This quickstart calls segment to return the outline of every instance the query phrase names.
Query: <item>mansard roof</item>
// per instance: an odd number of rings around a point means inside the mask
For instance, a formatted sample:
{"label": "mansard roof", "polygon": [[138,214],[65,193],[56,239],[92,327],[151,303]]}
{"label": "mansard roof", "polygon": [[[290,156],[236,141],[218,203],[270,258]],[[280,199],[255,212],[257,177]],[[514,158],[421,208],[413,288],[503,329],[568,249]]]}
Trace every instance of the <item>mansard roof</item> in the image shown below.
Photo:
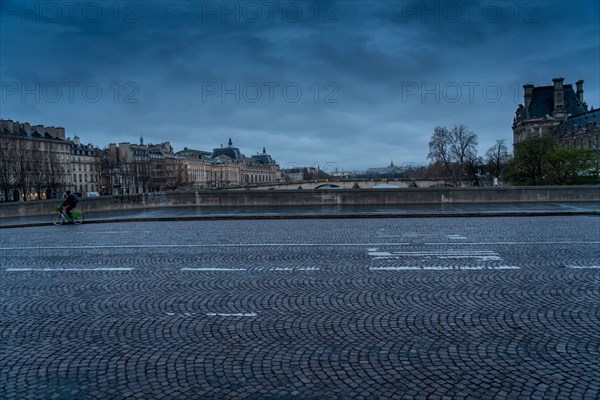
{"label": "mansard roof", "polygon": [[212,159],[216,158],[220,156],[224,156],[228,157],[232,159],[239,159],[243,158],[238,148],[232,148],[228,147],[226,148],[220,148],[214,149],[211,155]]}
{"label": "mansard roof", "polygon": [[262,153],[251,156],[251,161],[260,164],[268,165],[269,164],[275,164],[275,163],[270,155],[266,153],[266,150],[263,146],[263,150]]}
{"label": "mansard roof", "polygon": [[571,116],[561,123],[556,129],[556,131],[562,134],[576,132],[589,127],[588,123],[589,124],[597,129],[600,125],[600,109],[598,109],[575,115]]}
{"label": "mansard roof", "polygon": [[187,158],[195,159],[199,159],[199,160],[208,158],[212,153],[210,152],[198,150],[190,149],[186,147],[183,150],[176,153],[175,154],[180,157]]}
{"label": "mansard roof", "polygon": [[220,156],[225,156],[235,160],[239,160],[243,158],[243,156],[237,147],[234,147],[231,138],[230,138],[228,143],[228,147],[224,148],[223,147],[214,149],[210,157],[212,160]]}
{"label": "mansard roof", "polygon": [[273,164],[274,162],[271,157],[270,155],[266,154],[257,154],[259,155],[255,155],[251,156],[251,159],[256,162],[260,164]]}
{"label": "mansard roof", "polygon": [[[529,118],[544,118],[553,115],[554,109],[554,86],[543,86],[541,87],[534,87],[532,100],[527,111]],[[563,84],[564,96],[564,105],[566,113],[573,115],[584,113],[586,112],[585,106],[580,101],[571,84]]]}

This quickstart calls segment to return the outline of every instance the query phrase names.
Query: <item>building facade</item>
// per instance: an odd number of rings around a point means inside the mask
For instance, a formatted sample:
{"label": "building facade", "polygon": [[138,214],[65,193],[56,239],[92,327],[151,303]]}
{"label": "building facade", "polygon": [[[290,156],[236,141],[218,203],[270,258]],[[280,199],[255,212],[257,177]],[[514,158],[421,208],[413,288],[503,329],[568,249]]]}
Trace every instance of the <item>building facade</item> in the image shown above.
{"label": "building facade", "polygon": [[117,144],[111,143],[101,154],[101,171],[100,175],[101,183],[101,194],[132,194],[172,190],[182,186],[182,167],[169,142],[144,145],[142,137],[139,144],[132,144],[128,142],[124,142]]}
{"label": "building facade", "polygon": [[190,187],[194,189],[236,187],[257,184],[278,182],[282,181],[281,171],[278,165],[266,151],[265,147],[262,152],[247,158],[234,144],[230,138],[227,147],[214,148],[212,152],[207,152],[196,150],[185,149],[177,154],[187,173],[187,180]]}
{"label": "building facade", "polygon": [[65,130],[61,127],[47,127],[16,122],[11,120],[0,120],[0,201],[24,201],[42,199],[62,198],[66,190],[74,190],[72,172],[72,154],[74,142],[65,138]]}
{"label": "building facade", "polygon": [[228,146],[215,149],[211,152],[186,149],[176,154],[169,141],[158,144],[144,144],[142,137],[139,144],[124,142],[117,144],[112,143],[102,151],[90,144],[84,146],[78,136],[66,139],[64,128],[15,122],[11,120],[0,120],[0,201],[19,201],[43,199],[63,198],[66,191],[70,190],[83,196],[97,192],[104,195],[133,194],[180,189],[198,189],[236,187],[246,185],[280,182],[282,178],[279,166],[265,151],[247,158],[235,147],[230,138]]}
{"label": "building facade", "polygon": [[75,136],[71,145],[70,158],[70,170],[68,174],[72,177],[70,186],[74,192],[79,193],[83,196],[90,192],[99,192],[101,184],[100,177],[101,155],[99,149],[90,144],[86,145],[81,144],[79,136]]}
{"label": "building facade", "polygon": [[531,84],[524,85],[524,104],[519,104],[513,123],[513,144],[516,145],[532,137],[553,136],[561,146],[573,148],[586,148],[594,150],[598,154],[600,141],[599,134],[600,115],[599,110],[588,110],[588,105],[584,102],[583,80],[576,81],[576,90],[569,84],[564,84],[564,78],[554,78],[552,86],[535,87]]}
{"label": "building facade", "polygon": [[209,162],[208,161],[211,154],[212,153],[203,151],[189,149],[186,147],[182,151],[175,153],[185,172],[185,185],[187,189],[191,189],[198,190],[207,188],[211,171]]}

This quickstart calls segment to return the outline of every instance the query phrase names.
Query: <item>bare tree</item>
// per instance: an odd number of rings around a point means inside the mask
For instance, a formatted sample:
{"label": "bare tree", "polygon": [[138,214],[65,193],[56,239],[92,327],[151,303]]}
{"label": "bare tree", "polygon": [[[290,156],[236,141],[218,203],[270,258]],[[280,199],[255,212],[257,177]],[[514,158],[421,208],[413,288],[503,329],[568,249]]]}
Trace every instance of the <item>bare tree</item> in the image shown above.
{"label": "bare tree", "polygon": [[192,186],[192,181],[188,171],[187,166],[183,162],[179,161],[177,164],[177,179],[175,183],[176,187],[182,189],[190,189]]}
{"label": "bare tree", "polygon": [[25,140],[17,140],[15,148],[15,159],[14,168],[15,184],[20,190],[23,198],[26,202],[30,191],[32,178],[31,173],[31,163],[32,165],[31,155]]}
{"label": "bare tree", "polygon": [[435,163],[441,163],[445,168],[448,174],[453,181],[455,185],[459,185],[460,180],[473,178],[474,166],[478,160],[477,153],[478,138],[476,134],[470,130],[464,124],[458,124],[449,129],[445,127],[435,127],[433,134],[429,143],[429,151],[428,158]]}
{"label": "bare tree", "polygon": [[47,181],[48,176],[45,163],[43,162],[44,158],[44,153],[39,141],[31,141],[28,151],[28,172],[30,181],[32,188],[36,194],[38,199],[42,199],[42,193]]}
{"label": "bare tree", "polygon": [[65,185],[64,177],[65,179],[64,166],[55,152],[50,151],[45,153],[45,163],[47,170],[47,186],[51,189],[53,198],[54,196],[55,198],[57,191]]}
{"label": "bare tree", "polygon": [[0,138],[0,185],[3,191],[5,201],[9,201],[9,193],[13,181],[16,153],[15,145],[14,141]]}
{"label": "bare tree", "polygon": [[428,159],[431,159],[433,163],[441,163],[454,181],[457,181],[455,172],[453,166],[453,160],[451,154],[449,143],[451,139],[449,130],[445,127],[436,126],[434,130],[432,137],[429,143],[429,149]]}
{"label": "bare tree", "polygon": [[118,181],[117,177],[118,171],[118,157],[116,149],[110,148],[106,148],[102,151],[102,155],[100,165],[100,176],[103,186],[105,183],[107,193],[103,194],[112,194],[113,189]]}
{"label": "bare tree", "polygon": [[488,169],[492,176],[496,178],[500,178],[504,177],[508,170],[509,164],[511,159],[508,148],[504,139],[496,140],[496,143],[487,150],[486,155],[486,162]]}

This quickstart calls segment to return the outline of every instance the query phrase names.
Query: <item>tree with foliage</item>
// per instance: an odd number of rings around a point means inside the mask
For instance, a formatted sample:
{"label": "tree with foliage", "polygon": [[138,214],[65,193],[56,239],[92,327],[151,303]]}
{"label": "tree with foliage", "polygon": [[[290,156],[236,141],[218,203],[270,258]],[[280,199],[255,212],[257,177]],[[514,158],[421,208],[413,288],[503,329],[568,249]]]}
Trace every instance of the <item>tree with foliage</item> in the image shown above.
{"label": "tree with foliage", "polygon": [[554,138],[545,136],[546,137],[534,137],[518,144],[515,148],[515,160],[510,172],[512,183],[518,185],[554,185],[577,184],[595,183],[597,172],[595,155],[591,149],[572,149],[559,146]]}
{"label": "tree with foliage", "polygon": [[596,168],[596,161],[594,153],[591,149],[578,149],[566,148],[557,146],[548,158],[548,175],[550,183],[557,185],[595,183],[595,177],[597,173]]}
{"label": "tree with foliage", "polygon": [[449,129],[445,127],[435,127],[429,145],[429,151],[428,158],[434,163],[439,163],[443,165],[448,175],[457,186],[461,180],[469,180],[477,183],[477,175],[481,161],[477,156],[478,137],[473,131],[469,130],[467,126],[462,124],[458,124]]}

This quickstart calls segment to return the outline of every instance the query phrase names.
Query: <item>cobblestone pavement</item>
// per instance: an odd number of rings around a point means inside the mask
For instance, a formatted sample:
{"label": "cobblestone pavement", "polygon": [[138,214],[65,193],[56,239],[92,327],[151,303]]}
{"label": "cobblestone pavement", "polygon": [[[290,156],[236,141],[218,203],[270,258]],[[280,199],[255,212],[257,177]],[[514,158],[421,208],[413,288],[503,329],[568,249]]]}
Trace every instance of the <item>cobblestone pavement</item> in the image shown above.
{"label": "cobblestone pavement", "polygon": [[591,216],[576,217],[230,221],[154,222],[9,229],[0,233],[0,399],[193,399],[216,398],[281,399],[600,399],[600,218]]}

